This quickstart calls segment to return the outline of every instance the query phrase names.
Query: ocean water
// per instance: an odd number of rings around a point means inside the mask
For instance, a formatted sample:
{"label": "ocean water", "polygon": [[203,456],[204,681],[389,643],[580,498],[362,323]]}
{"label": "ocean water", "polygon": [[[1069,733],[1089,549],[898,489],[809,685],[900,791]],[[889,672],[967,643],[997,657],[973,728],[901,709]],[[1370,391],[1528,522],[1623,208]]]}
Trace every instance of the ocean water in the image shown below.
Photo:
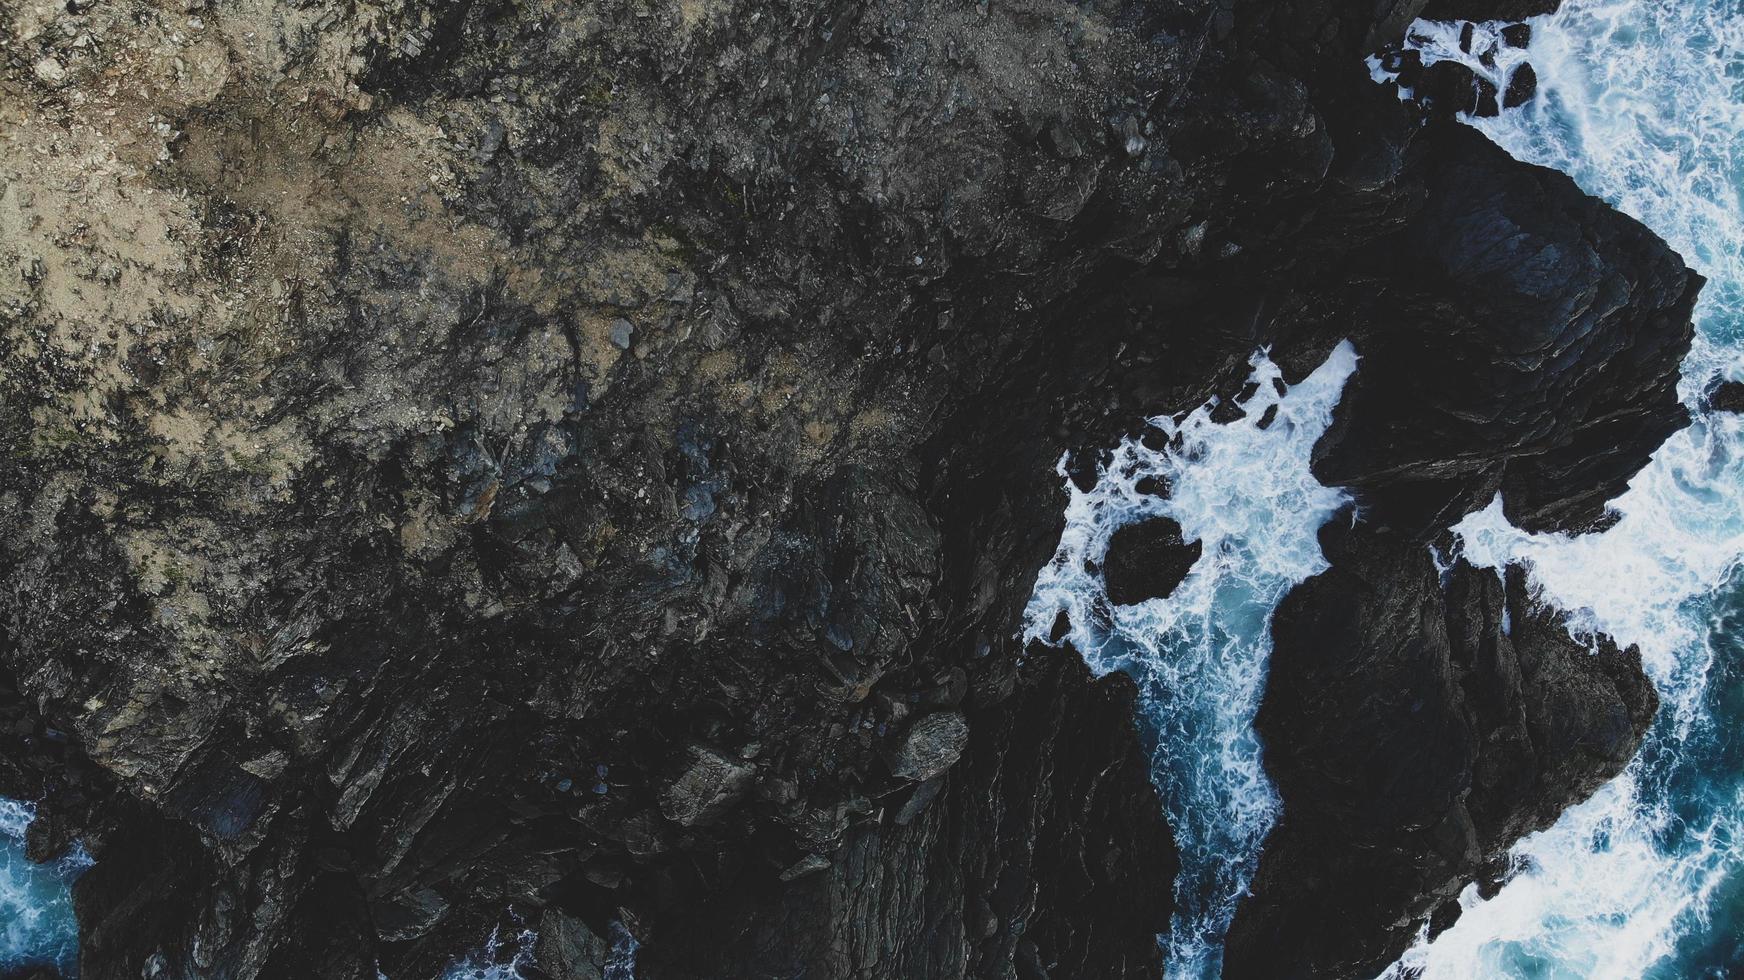
{"label": "ocean water", "polygon": [[[1289,588],[1326,568],[1316,532],[1349,498],[1316,482],[1309,460],[1359,359],[1347,342],[1301,383],[1285,391],[1278,367],[1261,352],[1252,359],[1252,394],[1238,402],[1243,416],[1222,425],[1211,420],[1213,402],[1177,419],[1162,417],[1148,422],[1168,445],[1157,451],[1132,438],[1116,446],[1093,489],[1084,493],[1065,480],[1069,498],[1063,535],[1055,556],[1041,572],[1026,614],[1026,639],[1045,640],[1062,610],[1071,622],[1069,641],[1096,674],[1124,670],[1140,684],[1140,722],[1152,746],[1152,772],[1181,851],[1182,869],[1175,886],[1177,911],[1165,944],[1169,977],[1209,979],[1220,975],[1222,942],[1278,810],[1277,796],[1261,764],[1261,748],[1252,728],[1271,652],[1269,617]],[[1115,529],[1158,514],[1177,520],[1187,541],[1200,540],[1203,554],[1172,595],[1133,605],[1116,607],[1107,598],[1099,569]],[[1146,477],[1163,479],[1171,489],[1166,497],[1139,492]]]}
{"label": "ocean water", "polygon": [[25,855],[25,831],[36,812],[31,804],[0,797],[0,970],[36,966],[55,966],[68,978],[77,976],[77,928],[72,906],[71,883],[92,863],[82,848],[75,847],[60,859],[43,864],[32,863]]}
{"label": "ocean water", "polygon": [[[534,929],[522,927],[510,938],[505,940],[500,929],[494,930],[483,946],[451,961],[437,980],[526,980],[535,963],[534,954],[538,936]],[[610,944],[603,974],[604,980],[635,980],[635,963],[639,944],[622,922],[614,921],[611,925],[608,937]]]}
{"label": "ocean water", "polygon": [[524,969],[533,965],[537,932],[528,928],[522,928],[506,941],[500,929],[493,930],[483,946],[453,960],[446,968],[439,980],[522,980]]}
{"label": "ocean water", "polygon": [[1432,941],[1422,942],[1387,973],[1388,978],[1589,978],[1611,980],[1744,977],[1744,575],[1736,570],[1744,548],[1744,417],[1700,411],[1701,393],[1714,379],[1744,376],[1744,0],[1566,0],[1561,12],[1534,20],[1531,50],[1483,60],[1499,25],[1478,25],[1471,52],[1460,50],[1458,25],[1418,24],[1412,42],[1428,61],[1458,59],[1500,83],[1521,59],[1531,61],[1540,81],[1537,101],[1495,119],[1469,121],[1519,159],[1565,171],[1587,190],[1652,227],[1710,280],[1696,313],[1698,335],[1680,393],[1696,415],[1694,424],[1668,441],[1615,505],[1622,518],[1608,532],[1584,537],[1524,534],[1508,525],[1498,504],[1470,516],[1457,528],[1466,557],[1481,567],[1523,563],[1540,594],[1570,614],[1577,635],[1601,631],[1639,647],[1664,703],[1642,751],[1626,772],[1547,830],[1521,841],[1512,851],[1513,878],[1488,902],[1467,889],[1460,922]]}

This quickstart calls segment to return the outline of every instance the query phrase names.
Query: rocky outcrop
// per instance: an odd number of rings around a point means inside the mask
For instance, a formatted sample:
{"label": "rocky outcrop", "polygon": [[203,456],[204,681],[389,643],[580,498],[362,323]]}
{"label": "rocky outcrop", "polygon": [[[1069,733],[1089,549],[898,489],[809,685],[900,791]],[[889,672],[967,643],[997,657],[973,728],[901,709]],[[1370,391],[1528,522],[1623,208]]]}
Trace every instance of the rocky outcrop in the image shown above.
{"label": "rocky outcrop", "polygon": [[955,712],[937,712],[923,716],[912,724],[890,751],[888,760],[892,771],[897,776],[918,781],[926,781],[942,775],[957,762],[968,742],[969,728],[962,715]]}
{"label": "rocky outcrop", "polygon": [[1324,482],[1350,488],[1364,505],[1366,519],[1428,537],[1501,492],[1509,519],[1530,531],[1590,527],[1664,438],[1687,423],[1676,393],[1680,362],[1691,341],[1690,314],[1702,280],[1646,228],[1606,208],[1598,207],[1563,174],[1518,164],[1473,130],[1448,122],[1432,124],[1418,145],[1425,152],[1426,202],[1398,235],[1376,244],[1380,280],[1361,302],[1370,323],[1362,367],[1346,392],[1335,427],[1317,448],[1316,474]]}
{"label": "rocky outcrop", "polygon": [[[1536,527],[1586,521],[1675,419],[1664,390],[1690,282],[1652,239],[1548,178],[1440,126],[1371,83],[1360,57],[1395,40],[1423,5],[1329,1],[43,5],[9,11],[0,102],[0,660],[32,738],[6,744],[6,776],[45,797],[42,835],[83,837],[99,863],[78,886],[84,976],[433,976],[514,908],[523,921],[602,936],[622,916],[645,942],[643,976],[756,976],[773,954],[832,975],[1154,976],[1173,862],[1119,679],[1091,682],[1012,639],[1060,527],[1062,452],[1093,469],[1095,449],[1145,418],[1230,395],[1268,344],[1291,378],[1351,337],[1366,360],[1321,466],[1374,504],[1377,527],[1426,534],[1488,488]],[[1520,268],[1473,265],[1449,249],[1501,232],[1530,244]],[[1432,394],[1402,430],[1395,371]]]}
{"label": "rocky outcrop", "polygon": [[1291,592],[1274,616],[1274,652],[1267,694],[1256,723],[1266,746],[1266,764],[1284,801],[1284,818],[1269,839],[1253,889],[1232,930],[1224,976],[1235,978],[1362,977],[1376,976],[1415,939],[1424,921],[1442,928],[1457,916],[1456,895],[1473,880],[1492,885],[1506,869],[1505,850],[1521,836],[1548,826],[1571,802],[1584,799],[1629,763],[1659,703],[1634,650],[1622,651],[1603,640],[1593,650],[1571,638],[1562,619],[1529,597],[1522,573],[1511,573],[1505,588],[1494,573],[1457,562],[1443,588],[1427,547],[1405,536],[1334,520],[1321,537],[1333,569]]}
{"label": "rocky outcrop", "polygon": [[1506,848],[1621,771],[1637,749],[1658,703],[1636,655],[1602,644],[1596,654],[1570,639],[1560,619],[1529,601],[1516,571],[1505,594],[1489,574],[1457,563],[1443,587],[1430,550],[1449,552],[1451,524],[1500,493],[1509,517],[1524,529],[1576,532],[1602,525],[1606,507],[1664,439],[1687,422],[1675,393],[1701,279],[1645,227],[1593,203],[1561,174],[1517,164],[1473,131],[1434,121],[1423,136],[1427,199],[1396,236],[1375,244],[1382,272],[1361,368],[1347,389],[1334,426],[1316,448],[1316,475],[1355,494],[1360,521],[1334,519],[1325,538],[1332,570],[1291,592],[1273,620],[1275,654],[1258,725],[1285,810],[1229,938],[1226,977],[1373,977],[1429,925],[1439,930],[1458,916],[1455,898],[1467,883],[1500,874]]}
{"label": "rocky outcrop", "polygon": [[581,921],[554,908],[547,908],[538,923],[535,950],[535,962],[546,975],[571,980],[604,980],[610,956],[610,945]]}
{"label": "rocky outcrop", "polygon": [[1122,674],[1092,681],[1073,650],[1037,648],[1003,682],[1020,692],[1007,700],[971,706],[969,725],[979,734],[953,776],[936,776],[890,802],[887,819],[851,833],[846,845],[778,890],[749,872],[720,893],[670,910],[683,929],[642,951],[638,974],[677,978],[825,976],[845,980],[973,976],[1153,978],[1162,974],[1156,935],[1168,929],[1177,860],[1158,800],[1149,787],[1148,755],[1129,721],[1135,708],[1136,686]]}
{"label": "rocky outcrop", "polygon": [[1704,395],[1704,400],[1708,408],[1714,411],[1729,412],[1735,413],[1744,411],[1744,383],[1733,381],[1724,381],[1712,386]]}
{"label": "rocky outcrop", "polygon": [[1169,596],[1191,570],[1203,552],[1202,542],[1183,542],[1181,525],[1172,519],[1159,517],[1122,527],[1111,536],[1103,567],[1107,594],[1111,602],[1124,605]]}

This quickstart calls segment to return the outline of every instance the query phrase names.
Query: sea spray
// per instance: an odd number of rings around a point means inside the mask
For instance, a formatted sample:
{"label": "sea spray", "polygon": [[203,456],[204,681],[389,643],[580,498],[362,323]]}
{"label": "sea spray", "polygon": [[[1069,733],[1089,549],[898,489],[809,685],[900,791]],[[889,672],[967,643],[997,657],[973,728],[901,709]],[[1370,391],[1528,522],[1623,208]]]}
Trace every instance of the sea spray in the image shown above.
{"label": "sea spray", "polygon": [[[1055,557],[1041,572],[1026,614],[1026,639],[1045,640],[1061,611],[1071,624],[1065,637],[1097,675],[1121,669],[1140,685],[1140,722],[1152,744],[1152,772],[1181,852],[1174,920],[1165,941],[1170,977],[1215,978],[1220,972],[1223,938],[1253,872],[1261,844],[1277,818],[1278,800],[1262,766],[1260,746],[1252,726],[1263,689],[1271,646],[1269,624],[1272,611],[1292,586],[1326,568],[1316,532],[1349,498],[1313,478],[1310,458],[1359,359],[1347,341],[1301,384],[1285,389],[1279,368],[1262,352],[1251,359],[1250,394],[1236,403],[1242,415],[1223,424],[1213,420],[1214,401],[1178,419],[1150,419],[1164,449],[1130,437],[1116,446],[1091,491],[1080,491],[1067,481],[1066,525]],[[1178,521],[1185,540],[1202,542],[1202,556],[1170,596],[1127,606],[1110,604],[1099,570],[1115,530],[1155,515]],[[1165,496],[1140,491],[1147,478],[1168,488]]]}
{"label": "sea spray", "polygon": [[[1683,397],[1694,413],[1693,425],[1669,439],[1614,505],[1619,521],[1603,533],[1578,537],[1527,534],[1508,525],[1498,501],[1455,528],[1465,558],[1478,566],[1524,565],[1539,596],[1566,612],[1576,635],[1602,632],[1637,648],[1663,699],[1660,716],[1630,769],[1546,830],[1522,840],[1511,853],[1512,879],[1488,902],[1468,888],[1456,926],[1409,951],[1388,976],[1404,978],[1673,978],[1735,975],[1744,965],[1733,938],[1744,925],[1744,749],[1732,732],[1744,718],[1744,604],[1735,567],[1744,551],[1744,418],[1702,411],[1702,393],[1715,377],[1739,378],[1744,370],[1744,4],[1737,0],[1566,1],[1558,14],[1533,20],[1532,48],[1505,57],[1531,57],[1540,83],[1536,102],[1493,119],[1470,121],[1518,158],[1564,171],[1589,191],[1652,227],[1710,280],[1696,311],[1697,338],[1684,367]],[[1426,62],[1456,59],[1489,80],[1513,66],[1483,62],[1501,25],[1476,25],[1469,51],[1458,42],[1462,25],[1417,24],[1409,37]]]}

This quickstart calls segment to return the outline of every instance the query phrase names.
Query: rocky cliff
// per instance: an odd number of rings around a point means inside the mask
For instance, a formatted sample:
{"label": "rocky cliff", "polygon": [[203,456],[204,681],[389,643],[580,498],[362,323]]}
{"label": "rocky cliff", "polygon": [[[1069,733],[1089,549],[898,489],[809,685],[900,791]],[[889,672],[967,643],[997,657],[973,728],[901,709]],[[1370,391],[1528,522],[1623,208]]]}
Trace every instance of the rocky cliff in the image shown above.
{"label": "rocky cliff", "polygon": [[[1382,960],[1467,877],[1628,758],[1652,698],[1625,654],[1579,661],[1550,624],[1494,635],[1504,602],[1536,625],[1529,598],[1465,573],[1442,594],[1426,546],[1499,487],[1523,524],[1585,528],[1682,415],[1672,391],[1697,281],[1662,244],[1626,218],[1371,83],[1361,57],[1398,40],[1424,0],[1216,0],[796,3],[729,0],[11,3],[0,6],[0,711],[0,792],[45,799],[31,845],[41,857],[81,837],[98,859],[78,887],[83,977],[429,977],[513,910],[544,935],[539,967],[555,978],[595,976],[597,937],[618,917],[644,942],[641,977],[1157,977],[1175,862],[1121,678],[1094,681],[1064,653],[1019,648],[1018,614],[1061,526],[1058,457],[1082,474],[1117,432],[1235,390],[1257,345],[1299,377],[1347,336],[1366,358],[1321,452],[1322,478],[1357,492],[1362,520],[1279,614],[1276,684],[1260,724],[1287,812],[1229,946],[1231,975],[1346,976]],[[1359,893],[1374,902],[1332,930],[1315,918]],[[1371,848],[1387,852],[1385,887],[1367,888]]]}

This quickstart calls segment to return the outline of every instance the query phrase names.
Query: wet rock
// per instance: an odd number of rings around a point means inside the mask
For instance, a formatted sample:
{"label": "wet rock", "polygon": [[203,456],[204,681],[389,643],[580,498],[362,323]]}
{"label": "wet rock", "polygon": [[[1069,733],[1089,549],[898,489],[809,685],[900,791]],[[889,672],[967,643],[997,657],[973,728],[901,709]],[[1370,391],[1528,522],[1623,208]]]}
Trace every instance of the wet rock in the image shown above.
{"label": "wet rock", "polygon": [[1395,76],[1399,85],[1406,89],[1416,89],[1421,83],[1423,67],[1422,53],[1414,49],[1401,49],[1385,52],[1381,57],[1381,66],[1383,70]]}
{"label": "wet rock", "polygon": [[1049,629],[1048,638],[1050,643],[1059,643],[1069,634],[1072,628],[1070,618],[1064,609],[1057,613],[1054,621]]}
{"label": "wet rock", "polygon": [[929,780],[943,773],[957,762],[969,740],[969,726],[962,714],[952,711],[940,711],[923,716],[912,724],[889,753],[890,768],[897,776],[918,781]]}
{"label": "wet rock", "polygon": [[539,969],[553,980],[603,980],[611,946],[579,919],[553,908],[547,908],[539,919],[533,958]]}
{"label": "wet rock", "polygon": [[1201,541],[1185,542],[1178,522],[1166,517],[1155,517],[1119,528],[1111,537],[1103,569],[1109,600],[1121,606],[1170,595],[1191,570],[1202,554],[1203,546]]}
{"label": "wet rock", "polygon": [[1501,30],[1501,36],[1504,44],[1513,48],[1524,49],[1529,47],[1532,39],[1532,29],[1531,24],[1509,24]]}
{"label": "wet rock", "polygon": [[1589,527],[1664,439],[1688,422],[1676,392],[1681,360],[1691,338],[1690,312],[1703,280],[1649,230],[1594,202],[1561,173],[1520,167],[1483,136],[1455,123],[1431,123],[1424,137],[1434,148],[1428,174],[1429,202],[1387,245],[1382,267],[1394,270],[1401,288],[1382,317],[1406,325],[1399,331],[1376,332],[1359,349],[1364,357],[1339,406],[1340,419],[1316,448],[1315,473],[1325,484],[1355,488],[1371,519],[1397,529],[1432,535],[1501,492],[1510,518],[1524,529],[1571,529]]}
{"label": "wet rock", "polygon": [[1537,93],[1537,78],[1535,69],[1529,64],[1521,64],[1509,78],[1502,105],[1503,108],[1514,108],[1524,105],[1532,100]]}
{"label": "wet rock", "polygon": [[1458,564],[1445,592],[1426,550],[1413,540],[1361,525],[1322,534],[1333,569],[1292,590],[1275,614],[1273,668],[1256,725],[1266,745],[1266,764],[1283,800],[1284,818],[1266,844],[1257,875],[1229,936],[1226,977],[1374,976],[1414,941],[1424,921],[1456,917],[1459,890],[1493,866],[1519,837],[1550,825],[1566,807],[1584,799],[1628,765],[1654,715],[1658,700],[1636,653],[1604,642],[1595,652],[1570,638],[1563,617],[1532,600],[1519,570],[1510,571],[1505,590],[1491,571]]}
{"label": "wet rock", "polygon": [[688,764],[679,777],[661,793],[661,809],[668,819],[686,827],[704,825],[719,819],[748,791],[756,773],[755,767],[701,745],[692,745],[687,752]]}
{"label": "wet rock", "polygon": [[1744,382],[1732,381],[1722,381],[1709,389],[1704,396],[1705,405],[1712,411],[1739,413],[1744,411]]}
{"label": "wet rock", "polygon": [[1475,113],[1479,106],[1479,80],[1469,67],[1454,61],[1439,61],[1424,68],[1413,93],[1415,97],[1429,106],[1438,114],[1449,116]]}
{"label": "wet rock", "polygon": [[1470,112],[1475,118],[1494,118],[1500,115],[1501,106],[1498,100],[1499,94],[1494,84],[1488,78],[1478,77],[1476,81],[1475,99]]}

